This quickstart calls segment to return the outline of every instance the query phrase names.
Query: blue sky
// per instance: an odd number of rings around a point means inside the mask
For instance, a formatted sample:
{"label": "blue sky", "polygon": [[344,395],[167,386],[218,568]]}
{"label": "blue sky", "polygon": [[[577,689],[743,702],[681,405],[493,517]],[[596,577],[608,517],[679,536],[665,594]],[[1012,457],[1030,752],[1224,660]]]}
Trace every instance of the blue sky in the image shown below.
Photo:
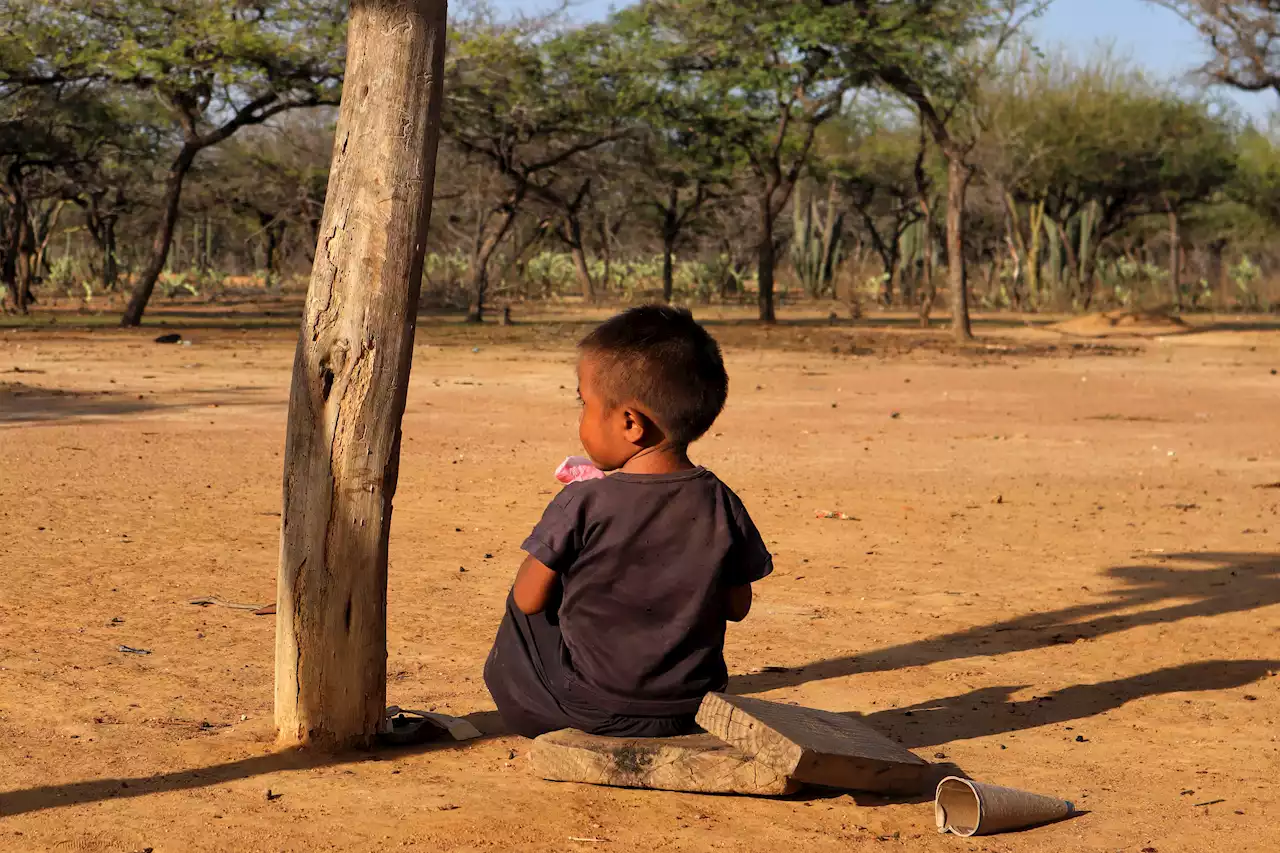
{"label": "blue sky", "polygon": [[[1055,0],[1046,16],[1036,24],[1037,41],[1045,48],[1060,46],[1074,54],[1087,55],[1101,44],[1110,45],[1114,52],[1148,68],[1157,75],[1175,80],[1184,78],[1204,60],[1205,52],[1193,28],[1173,13],[1145,0]],[[1276,105],[1272,94],[1245,95],[1231,94],[1252,115],[1263,117]],[[583,18],[602,17],[616,3],[605,0],[575,0],[575,13]],[[494,0],[499,9],[532,12],[548,8],[553,3],[534,0]]]}

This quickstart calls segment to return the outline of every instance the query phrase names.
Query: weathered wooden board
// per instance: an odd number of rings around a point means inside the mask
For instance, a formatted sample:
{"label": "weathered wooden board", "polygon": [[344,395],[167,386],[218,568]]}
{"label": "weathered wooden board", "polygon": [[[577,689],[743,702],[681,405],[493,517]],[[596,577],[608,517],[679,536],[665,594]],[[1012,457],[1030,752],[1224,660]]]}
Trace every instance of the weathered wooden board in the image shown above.
{"label": "weathered wooden board", "polygon": [[697,716],[697,723],[709,732],[779,774],[803,782],[852,790],[899,794],[917,794],[925,784],[929,764],[857,719],[835,713],[722,694],[708,694]]}
{"label": "weathered wooden board", "polygon": [[600,737],[573,730],[564,730],[543,735],[534,741],[531,756],[533,772],[547,780],[633,788],[644,788],[683,792],[761,795],[780,795],[794,792],[799,786],[767,766],[754,761],[709,734],[652,739]]}

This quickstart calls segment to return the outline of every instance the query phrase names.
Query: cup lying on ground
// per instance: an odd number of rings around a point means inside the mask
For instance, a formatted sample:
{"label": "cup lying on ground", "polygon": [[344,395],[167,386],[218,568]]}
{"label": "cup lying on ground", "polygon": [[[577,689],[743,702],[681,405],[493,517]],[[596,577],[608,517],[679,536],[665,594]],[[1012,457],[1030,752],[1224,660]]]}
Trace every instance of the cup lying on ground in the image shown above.
{"label": "cup lying on ground", "polygon": [[1066,818],[1073,812],[1073,804],[1064,800],[954,776],[943,778],[938,786],[935,799],[935,817],[939,833],[949,832],[962,837],[993,834],[1037,826]]}

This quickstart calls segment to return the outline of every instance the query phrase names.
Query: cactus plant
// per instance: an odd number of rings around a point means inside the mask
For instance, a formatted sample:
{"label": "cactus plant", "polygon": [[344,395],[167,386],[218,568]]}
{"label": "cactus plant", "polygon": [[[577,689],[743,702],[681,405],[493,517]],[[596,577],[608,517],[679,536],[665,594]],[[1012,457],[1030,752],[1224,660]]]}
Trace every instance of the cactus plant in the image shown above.
{"label": "cactus plant", "polygon": [[834,182],[829,189],[825,213],[821,210],[817,199],[807,195],[801,187],[797,187],[794,203],[793,222],[795,233],[791,248],[792,262],[798,277],[811,297],[822,296],[830,291],[834,277],[834,272],[841,260],[841,244],[844,214],[836,210]]}

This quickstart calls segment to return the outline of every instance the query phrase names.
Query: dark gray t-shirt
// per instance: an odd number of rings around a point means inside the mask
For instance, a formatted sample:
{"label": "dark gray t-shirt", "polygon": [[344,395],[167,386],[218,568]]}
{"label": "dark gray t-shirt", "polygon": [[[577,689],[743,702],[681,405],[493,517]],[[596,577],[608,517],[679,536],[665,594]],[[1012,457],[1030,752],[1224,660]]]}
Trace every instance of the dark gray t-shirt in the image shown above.
{"label": "dark gray t-shirt", "polygon": [[640,715],[691,714],[707,692],[723,690],[728,682],[723,653],[729,588],[757,582],[772,571],[772,558],[739,498],[709,470],[699,468],[667,475],[613,474],[603,479],[571,484],[552,502],[522,548],[560,575],[564,591],[558,615],[570,665],[571,687],[612,713]]}

